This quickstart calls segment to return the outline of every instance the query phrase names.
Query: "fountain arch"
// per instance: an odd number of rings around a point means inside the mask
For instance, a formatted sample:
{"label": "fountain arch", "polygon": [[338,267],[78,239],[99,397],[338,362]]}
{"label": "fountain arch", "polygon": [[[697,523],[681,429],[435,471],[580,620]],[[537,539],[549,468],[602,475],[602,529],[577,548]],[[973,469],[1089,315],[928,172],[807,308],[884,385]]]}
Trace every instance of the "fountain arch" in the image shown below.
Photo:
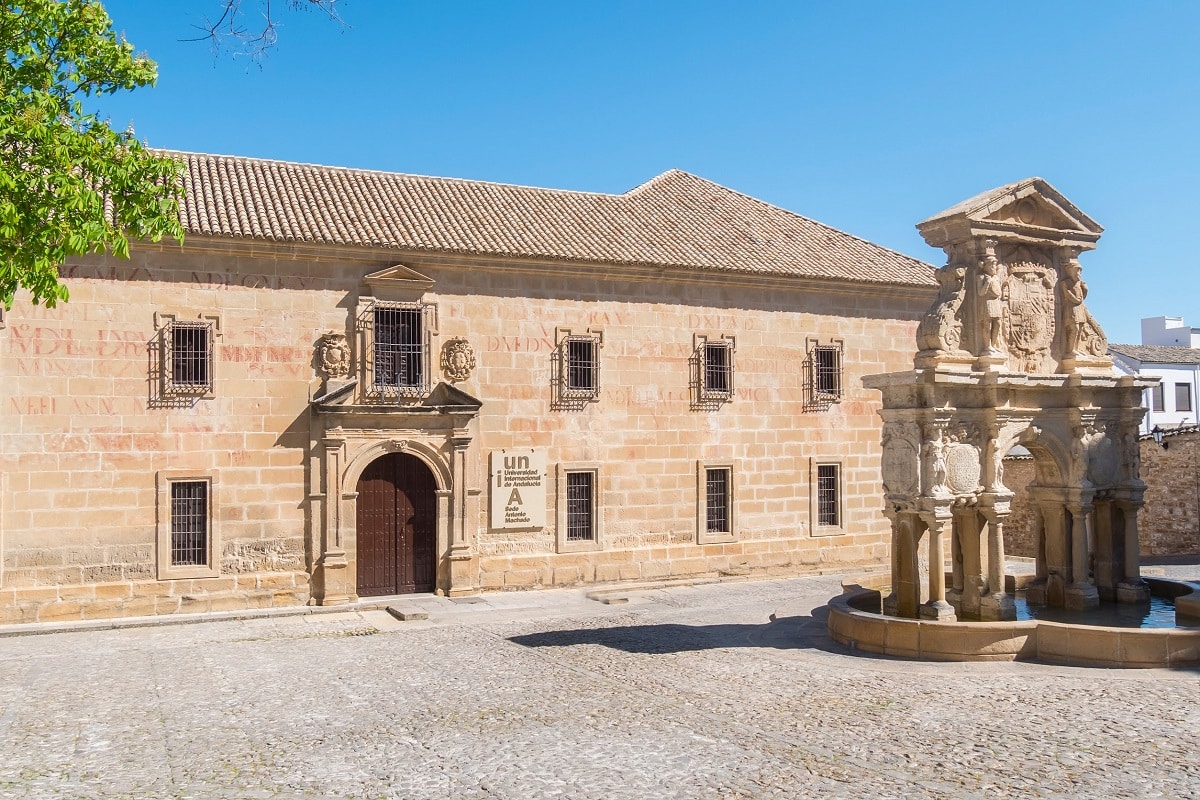
{"label": "fountain arch", "polygon": [[[1003,528],[1012,511],[1013,494],[1003,483],[1003,455],[1020,443],[1034,455],[1038,475],[1029,495],[1034,498],[1039,539],[1037,577],[1029,590],[1034,601],[1076,609],[1095,608],[1101,598],[1136,603],[1149,597],[1137,563],[1137,515],[1146,489],[1139,476],[1137,436],[1144,380],[1115,374],[1102,330],[1087,310],[1079,254],[1094,247],[1103,229],[1039,177],[980,194],[917,225],[926,242],[947,252],[947,264],[938,270],[939,295],[919,325],[914,370],[864,377],[864,385],[882,392],[884,513],[892,522],[892,593],[883,601],[886,614],[940,620],[971,617],[989,620],[1016,619],[1014,600],[1005,590]],[[948,545],[952,564],[949,583],[942,568]]]}

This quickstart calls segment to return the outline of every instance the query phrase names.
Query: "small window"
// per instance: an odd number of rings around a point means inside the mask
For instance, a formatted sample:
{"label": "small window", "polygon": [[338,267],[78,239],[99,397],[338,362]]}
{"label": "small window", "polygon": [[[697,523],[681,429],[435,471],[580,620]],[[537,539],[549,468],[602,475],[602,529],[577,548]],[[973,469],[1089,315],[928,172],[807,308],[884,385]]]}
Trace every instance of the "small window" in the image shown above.
{"label": "small window", "polygon": [[703,342],[701,355],[702,359],[702,398],[707,399],[730,399],[733,394],[733,346],[730,340],[710,341]]}
{"label": "small window", "polygon": [[214,513],[217,485],[215,476],[180,473],[159,473],[157,482],[158,508],[157,554],[158,579],[162,580],[215,577],[219,575],[220,548]]}
{"label": "small window", "polygon": [[595,463],[574,463],[570,464],[559,464],[557,468],[557,488],[556,543],[558,552],[575,552],[596,550],[601,547],[603,528],[600,476],[600,465]]}
{"label": "small window", "polygon": [[806,405],[811,410],[823,410],[843,398],[843,348],[841,343],[825,344],[817,344],[810,340],[810,347],[804,366],[804,376],[806,387]]}
{"label": "small window", "polygon": [[553,355],[556,365],[552,380],[556,385],[556,395],[551,405],[556,409],[578,410],[599,398],[601,388],[600,375],[600,352],[603,345],[602,334],[590,330],[583,335],[560,329],[557,334],[558,345]]}
{"label": "small window", "polygon": [[162,371],[165,393],[170,396],[203,395],[211,393],[214,385],[213,353],[214,323],[207,320],[188,321],[175,319],[168,322],[162,331],[163,359]]}
{"label": "small window", "polygon": [[730,542],[735,540],[735,527],[736,523],[735,504],[734,462],[717,463],[697,461],[697,544],[706,544]]}
{"label": "small window", "polygon": [[1175,383],[1175,411],[1192,411],[1191,388],[1190,384],[1184,383]]}
{"label": "small window", "polygon": [[599,390],[599,342],[592,337],[569,337],[566,341],[566,363],[565,390],[569,396],[582,397],[595,397]]}
{"label": "small window", "polygon": [[171,566],[189,566],[206,565],[208,561],[208,482],[199,481],[171,481],[171,511],[170,515],[171,541]]}
{"label": "small window", "polygon": [[1165,411],[1164,389],[1161,382],[1151,387],[1151,393],[1152,411],[1161,412]]}
{"label": "small window", "polygon": [[594,512],[594,472],[568,472],[567,477],[567,542],[593,541],[595,537]]}
{"label": "small window", "polygon": [[429,392],[429,345],[428,332],[431,307],[426,304],[412,303],[375,303],[372,310],[373,364],[372,385],[377,395],[422,396]]}
{"label": "small window", "polygon": [[820,464],[816,466],[815,485],[815,523],[817,528],[842,528],[842,516],[840,482],[840,464]]}
{"label": "small window", "polygon": [[730,490],[731,483],[730,476],[730,470],[726,468],[711,468],[706,470],[706,532],[710,534],[719,533],[727,533],[731,531],[730,520],[731,503]]}

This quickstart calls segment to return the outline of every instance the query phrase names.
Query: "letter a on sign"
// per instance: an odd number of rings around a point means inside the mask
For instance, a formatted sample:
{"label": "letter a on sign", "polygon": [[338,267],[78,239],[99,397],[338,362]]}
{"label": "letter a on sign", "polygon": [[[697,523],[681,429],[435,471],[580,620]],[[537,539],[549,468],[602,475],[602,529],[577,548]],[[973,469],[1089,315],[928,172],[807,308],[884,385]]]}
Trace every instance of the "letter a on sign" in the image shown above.
{"label": "letter a on sign", "polygon": [[511,493],[507,504],[508,506],[517,505],[522,505],[523,501],[518,489],[514,488]]}

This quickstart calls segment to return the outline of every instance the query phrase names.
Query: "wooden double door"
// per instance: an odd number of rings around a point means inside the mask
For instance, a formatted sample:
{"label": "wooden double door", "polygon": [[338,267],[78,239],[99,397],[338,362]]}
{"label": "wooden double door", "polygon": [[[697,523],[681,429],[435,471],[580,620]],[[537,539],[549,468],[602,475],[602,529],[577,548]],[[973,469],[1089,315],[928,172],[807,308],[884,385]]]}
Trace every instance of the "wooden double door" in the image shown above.
{"label": "wooden double door", "polygon": [[356,537],[357,545],[357,595],[372,596],[434,591],[436,576],[436,484],[430,469],[417,457],[404,453],[389,453],[372,462],[363,473],[357,484]]}

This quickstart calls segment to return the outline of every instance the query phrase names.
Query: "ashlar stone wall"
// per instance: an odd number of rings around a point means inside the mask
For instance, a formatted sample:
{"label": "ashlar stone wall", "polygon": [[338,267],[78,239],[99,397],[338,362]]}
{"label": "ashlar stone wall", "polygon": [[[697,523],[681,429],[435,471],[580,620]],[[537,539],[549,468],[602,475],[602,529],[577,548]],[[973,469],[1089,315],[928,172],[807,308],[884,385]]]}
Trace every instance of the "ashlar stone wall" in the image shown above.
{"label": "ashlar stone wall", "polygon": [[[455,387],[479,399],[477,459],[467,467],[466,488],[484,496],[473,524],[478,588],[489,589],[733,573],[780,574],[887,562],[887,523],[880,513],[878,398],[861,387],[861,376],[905,367],[919,316],[932,300],[928,288],[886,288],[566,265],[523,264],[320,248],[251,246],[190,238],[187,247],[139,247],[129,262],[96,256],[62,268],[72,299],[52,310],[18,301],[0,330],[0,622],[187,612],[306,603],[317,545],[309,519],[310,399],[320,386],[313,347],[328,330],[354,336],[354,312],[366,275],[401,261],[434,280],[423,300],[437,305],[438,329],[432,343],[435,383],[439,347],[450,338],[466,338],[476,353],[477,369]],[[550,464],[599,464],[603,541],[595,552],[557,553],[554,484],[547,493],[547,527],[515,533],[488,529],[487,454],[513,448],[541,448]],[[220,566],[215,576],[165,580],[155,566],[164,518],[163,477],[184,475],[211,478]],[[217,321],[213,396],[175,404],[161,396],[155,341],[168,314]],[[557,328],[603,331],[600,398],[576,410],[552,410],[552,358]],[[735,342],[735,396],[713,408],[695,409],[689,379],[696,334],[731,337]],[[736,531],[729,541],[699,545],[697,467],[708,462],[733,464]],[[844,399],[823,411],[807,411],[802,364],[813,341],[844,345]],[[841,470],[842,525],[828,530],[814,524],[814,470],[818,463],[837,463]]]}

